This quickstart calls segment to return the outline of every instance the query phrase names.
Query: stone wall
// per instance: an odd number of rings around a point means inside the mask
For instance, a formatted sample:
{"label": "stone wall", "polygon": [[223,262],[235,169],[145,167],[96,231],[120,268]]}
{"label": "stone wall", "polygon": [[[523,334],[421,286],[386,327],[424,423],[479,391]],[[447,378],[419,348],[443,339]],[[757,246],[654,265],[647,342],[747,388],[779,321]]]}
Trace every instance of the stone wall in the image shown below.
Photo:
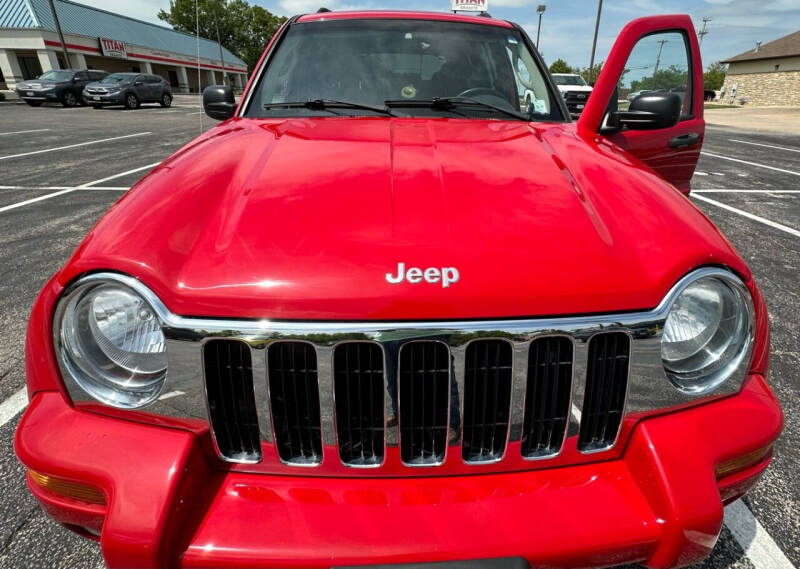
{"label": "stone wall", "polygon": [[725,92],[719,102],[729,103],[731,91],[734,84],[738,85],[734,103],[739,104],[743,98],[747,100],[746,106],[800,106],[800,71],[779,71],[764,73],[730,74],[726,76],[723,87]]}

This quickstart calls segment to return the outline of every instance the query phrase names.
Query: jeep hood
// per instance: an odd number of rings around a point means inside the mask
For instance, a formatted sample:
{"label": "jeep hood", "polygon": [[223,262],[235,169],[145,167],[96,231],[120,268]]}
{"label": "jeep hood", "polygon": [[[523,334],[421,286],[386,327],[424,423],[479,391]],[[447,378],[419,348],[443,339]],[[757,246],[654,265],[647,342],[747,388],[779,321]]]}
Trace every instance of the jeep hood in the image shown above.
{"label": "jeep hood", "polygon": [[[180,315],[286,319],[447,319],[524,317],[648,309],[656,306],[679,277],[699,265],[724,264],[748,276],[746,267],[715,227],[682,195],[626,153],[604,141],[581,139],[572,124],[532,125],[519,121],[359,118],[310,118],[306,119],[233,120],[214,128],[158,167],[120,200],[93,229],[59,277],[62,284],[88,271],[113,270],[135,275],[154,290],[171,310]],[[456,267],[460,280],[445,289],[440,283],[388,283],[386,273],[396,273],[399,262],[422,269]]]}

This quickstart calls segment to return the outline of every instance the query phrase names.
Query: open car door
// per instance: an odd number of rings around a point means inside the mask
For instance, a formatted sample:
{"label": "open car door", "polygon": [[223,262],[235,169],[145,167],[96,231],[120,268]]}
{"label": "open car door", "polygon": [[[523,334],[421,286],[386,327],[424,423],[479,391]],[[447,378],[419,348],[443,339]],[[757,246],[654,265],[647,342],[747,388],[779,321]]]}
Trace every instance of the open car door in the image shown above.
{"label": "open car door", "polygon": [[578,122],[579,131],[590,136],[602,136],[639,158],[661,176],[686,194],[690,191],[690,182],[698,161],[705,131],[703,115],[703,74],[699,46],[692,21],[688,15],[667,15],[641,18],[633,21],[622,30],[605,63],[589,100]]}

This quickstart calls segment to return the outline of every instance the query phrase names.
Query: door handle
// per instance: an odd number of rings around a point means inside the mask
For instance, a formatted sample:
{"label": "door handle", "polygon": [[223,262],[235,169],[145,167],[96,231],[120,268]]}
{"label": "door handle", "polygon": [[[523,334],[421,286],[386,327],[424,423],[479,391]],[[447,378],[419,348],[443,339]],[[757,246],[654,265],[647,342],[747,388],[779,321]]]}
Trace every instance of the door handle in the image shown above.
{"label": "door handle", "polygon": [[700,140],[700,135],[697,133],[690,133],[688,134],[682,135],[674,138],[669,141],[669,147],[674,149],[679,148],[686,146],[692,146],[698,144]]}

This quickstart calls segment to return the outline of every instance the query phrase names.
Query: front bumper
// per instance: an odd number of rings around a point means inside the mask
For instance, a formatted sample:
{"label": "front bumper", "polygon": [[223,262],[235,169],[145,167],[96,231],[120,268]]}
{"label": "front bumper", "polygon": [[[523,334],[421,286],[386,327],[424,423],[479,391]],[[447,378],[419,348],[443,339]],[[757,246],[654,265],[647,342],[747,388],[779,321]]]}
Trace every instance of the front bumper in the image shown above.
{"label": "front bumper", "polygon": [[720,463],[770,445],[780,433],[783,417],[778,403],[761,375],[752,375],[740,394],[690,409],[645,420],[636,427],[621,459],[577,466],[504,474],[418,478],[321,478],[248,474],[225,469],[212,452],[206,434],[135,423],[72,409],[58,392],[36,393],[17,430],[15,445],[20,461],[33,470],[93,485],[106,492],[108,506],[91,506],[63,499],[28,481],[32,491],[54,519],[73,526],[102,528],[101,547],[109,567],[312,567],[425,562],[521,556],[534,566],[593,567],[639,562],[651,567],[681,566],[701,560],[714,546],[723,520],[722,501],[734,499],[751,487],[769,463],[770,457],[717,481],[714,470]]}
{"label": "front bumper", "polygon": [[16,92],[18,97],[23,100],[38,101],[49,101],[54,102],[59,100],[55,90],[53,89],[48,91],[24,89],[17,89]]}
{"label": "front bumper", "polygon": [[93,105],[104,104],[121,104],[123,100],[122,92],[119,92],[102,94],[96,93],[90,93],[84,90],[83,95],[83,99],[88,103]]}

